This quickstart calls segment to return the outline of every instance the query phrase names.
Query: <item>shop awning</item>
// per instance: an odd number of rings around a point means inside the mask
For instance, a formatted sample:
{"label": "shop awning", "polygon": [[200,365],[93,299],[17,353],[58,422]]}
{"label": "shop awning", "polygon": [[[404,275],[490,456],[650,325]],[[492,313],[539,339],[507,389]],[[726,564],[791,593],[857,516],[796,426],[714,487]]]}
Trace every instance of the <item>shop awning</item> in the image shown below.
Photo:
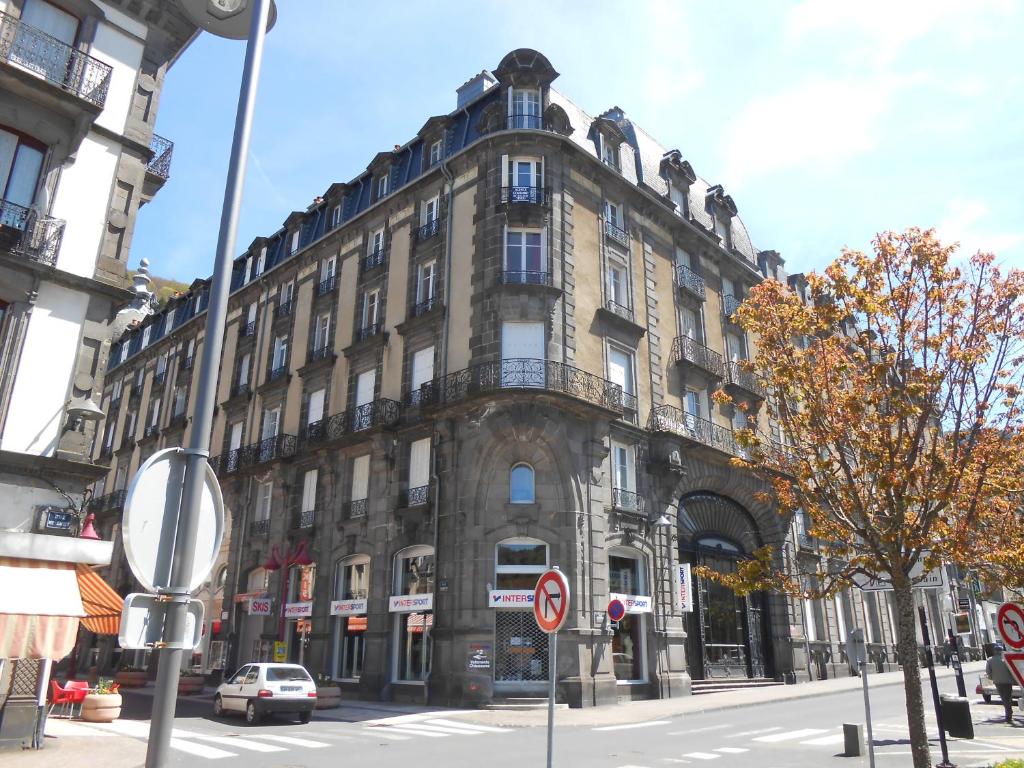
{"label": "shop awning", "polygon": [[60,659],[66,656],[74,646],[80,618],[86,613],[83,606],[74,563],[12,558],[0,558],[0,625],[0,658],[39,658]]}
{"label": "shop awning", "polygon": [[81,598],[85,614],[81,622],[86,629],[98,635],[118,635],[123,602],[123,598],[119,595],[88,565],[78,564],[76,569]]}

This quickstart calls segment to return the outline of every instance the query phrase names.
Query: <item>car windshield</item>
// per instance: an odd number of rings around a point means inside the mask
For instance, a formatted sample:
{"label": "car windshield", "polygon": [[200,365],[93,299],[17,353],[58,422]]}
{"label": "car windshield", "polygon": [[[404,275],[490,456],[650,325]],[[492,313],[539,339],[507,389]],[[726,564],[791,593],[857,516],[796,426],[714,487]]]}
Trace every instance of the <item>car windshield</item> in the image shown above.
{"label": "car windshield", "polygon": [[267,681],[310,681],[310,677],[303,667],[268,667],[266,670],[266,677]]}

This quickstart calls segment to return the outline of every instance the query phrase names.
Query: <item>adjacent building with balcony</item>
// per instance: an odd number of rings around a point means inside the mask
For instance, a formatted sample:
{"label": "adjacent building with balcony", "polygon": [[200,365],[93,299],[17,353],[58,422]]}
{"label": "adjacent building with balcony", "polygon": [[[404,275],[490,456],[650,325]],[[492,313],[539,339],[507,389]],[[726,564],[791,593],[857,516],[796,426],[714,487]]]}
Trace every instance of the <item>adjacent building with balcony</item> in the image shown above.
{"label": "adjacent building with balcony", "polygon": [[[529,606],[538,574],[555,564],[568,574],[573,591],[570,619],[562,635],[559,698],[575,706],[683,694],[722,677],[793,681],[808,670],[805,606],[772,593],[742,598],[711,581],[687,583],[694,610],[682,611],[674,575],[685,562],[727,569],[764,543],[797,547],[795,526],[759,500],[757,481],[729,463],[740,451],[733,433],[749,416],[714,404],[709,394],[723,385],[744,398],[758,430],[777,433],[760,406],[768,395],[742,364],[756,346],[730,318],[747,289],[767,277],[786,280],[778,253],[755,250],[730,196],[698,176],[679,151],[660,146],[616,106],[593,118],[553,87],[557,73],[542,53],[521,48],[459,87],[454,111],[429,118],[413,139],[377,155],[352,181],[335,183],[235,260],[211,451],[231,517],[230,551],[215,571],[226,608],[208,666],[230,666],[283,654],[307,665],[338,680],[349,695],[463,704],[547,694],[547,636],[538,631]],[[118,493],[152,451],[188,440],[190,421],[171,419],[166,403],[194,401],[193,359],[203,340],[206,281],[196,281],[190,292],[119,339],[111,356],[104,396],[107,425],[95,450],[113,456],[104,489]],[[605,610],[611,597],[623,596],[628,614],[611,625]]]}
{"label": "adjacent building with balcony", "polygon": [[[128,289],[125,267],[138,208],[152,197],[168,176],[171,145],[153,132],[164,74],[197,32],[172,2],[109,0],[8,0],[0,3],[0,401],[0,560],[8,602],[0,596],[0,617],[6,624],[0,651],[0,744],[26,741],[13,708],[38,697],[29,689],[49,676],[41,659],[63,658],[71,648],[79,618],[69,618],[51,644],[41,640],[72,606],[52,589],[35,589],[55,572],[74,577],[76,565],[107,566],[111,559],[112,543],[81,538],[86,487],[105,476],[113,453],[95,438],[113,328],[120,334],[131,317],[142,317],[143,307],[114,317],[137,296]],[[38,615],[25,614],[10,604],[15,592],[32,595]],[[98,527],[109,540],[111,519]]]}

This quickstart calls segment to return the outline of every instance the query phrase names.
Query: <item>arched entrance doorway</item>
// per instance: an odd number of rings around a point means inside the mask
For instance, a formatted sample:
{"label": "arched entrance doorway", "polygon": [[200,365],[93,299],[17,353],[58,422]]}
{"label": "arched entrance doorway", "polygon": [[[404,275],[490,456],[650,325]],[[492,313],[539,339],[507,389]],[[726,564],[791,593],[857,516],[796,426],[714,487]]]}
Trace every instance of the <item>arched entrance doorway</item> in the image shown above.
{"label": "arched entrance doorway", "polygon": [[[687,618],[688,644],[691,676],[695,679],[735,677],[759,678],[771,675],[765,628],[765,602],[763,592],[742,597],[715,580],[695,577],[693,586],[696,599],[695,611]],[[724,574],[735,571],[739,561],[760,546],[760,536],[748,511],[733,500],[713,493],[699,492],[684,496],[679,505],[679,561],[704,566]]]}

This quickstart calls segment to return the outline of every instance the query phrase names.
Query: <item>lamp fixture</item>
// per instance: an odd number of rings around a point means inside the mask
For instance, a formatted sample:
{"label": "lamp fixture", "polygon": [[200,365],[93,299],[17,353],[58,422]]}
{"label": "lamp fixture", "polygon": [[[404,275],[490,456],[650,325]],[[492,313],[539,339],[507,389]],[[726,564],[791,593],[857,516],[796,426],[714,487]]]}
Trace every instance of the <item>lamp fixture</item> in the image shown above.
{"label": "lamp fixture", "polygon": [[66,403],[68,420],[65,431],[82,431],[86,421],[98,421],[106,417],[106,413],[90,398],[83,398],[76,400],[70,400]]}

